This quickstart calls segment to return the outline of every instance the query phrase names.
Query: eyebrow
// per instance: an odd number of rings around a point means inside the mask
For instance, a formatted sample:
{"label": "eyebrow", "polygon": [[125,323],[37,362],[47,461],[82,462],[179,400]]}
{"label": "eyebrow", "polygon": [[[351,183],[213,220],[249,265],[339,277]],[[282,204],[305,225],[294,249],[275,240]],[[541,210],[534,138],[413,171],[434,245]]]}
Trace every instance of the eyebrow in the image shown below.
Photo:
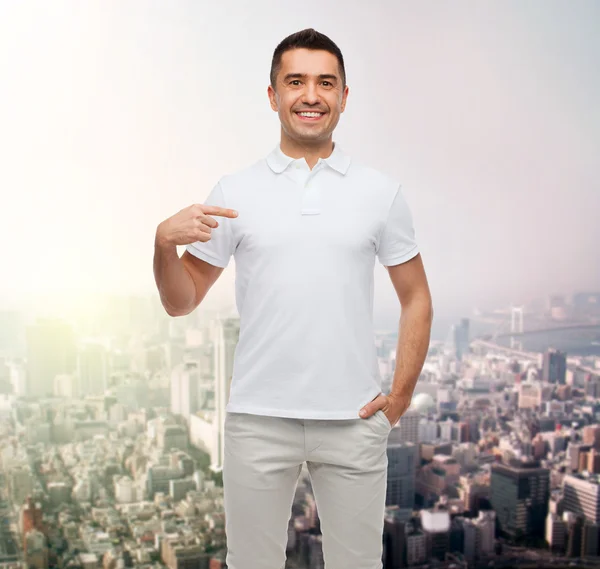
{"label": "eyebrow", "polygon": [[[307,74],[297,73],[289,73],[284,76],[283,81],[287,81],[291,79],[303,79],[307,77]],[[338,77],[333,74],[321,74],[316,77],[321,80],[332,80],[337,81]]]}

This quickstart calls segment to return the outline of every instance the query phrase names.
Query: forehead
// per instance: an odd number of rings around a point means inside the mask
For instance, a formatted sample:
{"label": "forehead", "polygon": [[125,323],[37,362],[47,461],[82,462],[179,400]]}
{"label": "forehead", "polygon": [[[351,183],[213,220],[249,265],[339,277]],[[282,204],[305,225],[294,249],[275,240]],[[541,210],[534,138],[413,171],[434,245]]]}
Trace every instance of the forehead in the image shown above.
{"label": "forehead", "polygon": [[286,51],[282,56],[280,73],[286,74],[289,73],[300,73],[309,75],[330,74],[334,74],[339,76],[339,70],[337,57],[333,54],[327,51],[321,50],[310,50],[301,48]]}

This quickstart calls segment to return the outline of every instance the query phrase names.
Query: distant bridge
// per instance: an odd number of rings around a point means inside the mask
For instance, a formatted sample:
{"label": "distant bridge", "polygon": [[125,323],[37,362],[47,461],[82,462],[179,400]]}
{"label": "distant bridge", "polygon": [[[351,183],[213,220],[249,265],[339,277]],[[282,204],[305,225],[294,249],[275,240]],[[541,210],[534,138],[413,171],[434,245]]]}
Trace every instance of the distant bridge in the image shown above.
{"label": "distant bridge", "polygon": [[[525,359],[529,359],[535,361],[539,359],[540,353],[536,352],[532,352],[500,345],[491,340],[479,339],[475,339],[470,342],[470,347],[475,347],[479,346],[498,352],[515,357],[519,357]],[[579,358],[575,357],[567,357],[567,361],[568,367],[594,375],[600,375],[600,370],[582,366],[579,362]]]}
{"label": "distant bridge", "polygon": [[569,324],[553,327],[546,327],[544,328],[527,330],[522,332],[514,331],[516,332],[507,332],[492,334],[495,338],[517,337],[530,336],[538,334],[543,334],[555,332],[570,331],[583,331],[588,330],[600,332],[600,324]]}
{"label": "distant bridge", "polygon": [[526,359],[537,360],[540,354],[536,352],[530,352],[509,347],[500,345],[491,340],[487,340],[479,338],[470,341],[470,346],[482,346],[495,351],[500,352],[517,357],[528,358]]}

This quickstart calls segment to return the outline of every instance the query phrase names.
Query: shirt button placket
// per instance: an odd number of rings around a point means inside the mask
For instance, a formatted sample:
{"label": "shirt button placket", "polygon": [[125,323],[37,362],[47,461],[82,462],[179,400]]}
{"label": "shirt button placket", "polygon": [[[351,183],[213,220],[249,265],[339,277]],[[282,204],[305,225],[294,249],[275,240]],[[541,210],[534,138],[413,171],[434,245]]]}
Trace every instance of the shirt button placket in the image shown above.
{"label": "shirt button placket", "polygon": [[304,179],[304,191],[302,201],[302,205],[301,214],[306,215],[313,215],[320,214],[320,197],[317,185],[314,180],[315,172],[310,172]]}

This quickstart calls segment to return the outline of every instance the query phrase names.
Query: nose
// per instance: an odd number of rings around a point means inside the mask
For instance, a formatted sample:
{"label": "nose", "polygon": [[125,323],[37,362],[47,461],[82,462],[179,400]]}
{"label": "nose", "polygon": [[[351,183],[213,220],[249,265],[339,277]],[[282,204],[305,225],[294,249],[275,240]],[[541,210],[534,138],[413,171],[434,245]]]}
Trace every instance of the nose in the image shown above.
{"label": "nose", "polygon": [[308,82],[306,87],[303,92],[303,102],[310,104],[315,104],[319,102],[319,98],[317,86],[312,82]]}

